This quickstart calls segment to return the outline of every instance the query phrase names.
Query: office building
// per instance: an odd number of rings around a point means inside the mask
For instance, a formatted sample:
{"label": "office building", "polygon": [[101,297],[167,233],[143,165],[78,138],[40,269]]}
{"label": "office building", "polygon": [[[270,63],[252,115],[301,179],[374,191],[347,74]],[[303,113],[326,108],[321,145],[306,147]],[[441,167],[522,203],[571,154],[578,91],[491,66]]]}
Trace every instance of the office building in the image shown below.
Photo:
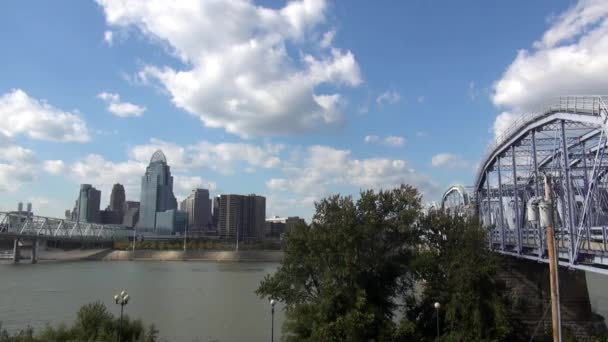
{"label": "office building", "polygon": [[139,217],[139,213],[140,203],[136,201],[127,201],[124,203],[123,210],[124,213],[123,218],[122,225],[126,227],[131,228],[135,227],[138,221]]}
{"label": "office building", "polygon": [[161,235],[169,235],[174,233],[178,233],[183,234],[186,229],[188,222],[188,216],[187,212],[182,211],[175,209],[171,209],[165,211],[156,213],[156,222],[155,233]]}
{"label": "office building", "polygon": [[156,231],[156,221],[158,212],[163,212],[168,210],[177,209],[177,202],[173,192],[173,178],[171,175],[170,169],[164,154],[161,150],[157,150],[152,156],[141,182],[141,197],[139,213],[139,219],[136,226],[138,230],[149,231]]}
{"label": "office building", "polygon": [[232,194],[221,195],[219,199],[219,224],[218,229],[220,238],[227,240],[236,241],[237,233],[239,241],[255,241],[263,238],[265,227],[265,198],[253,194],[248,196]]}
{"label": "office building", "polygon": [[296,217],[281,217],[275,216],[270,218],[266,219],[266,226],[265,233],[266,237],[272,237],[276,238],[279,237],[286,232],[291,230],[298,224],[306,224],[303,218]]}
{"label": "office building", "polygon": [[206,189],[195,189],[180,203],[180,210],[188,213],[188,230],[203,231],[207,230],[211,222],[211,201],[209,197],[209,191]]}
{"label": "office building", "polygon": [[[78,199],[76,200],[75,207],[72,213],[72,219],[73,219],[79,222],[96,223],[100,223],[100,202],[101,192],[89,184],[81,184]],[[31,208],[31,203],[27,206]]]}
{"label": "office building", "polygon": [[217,230],[219,226],[220,210],[220,196],[215,196],[213,199],[213,205],[212,222],[212,226],[214,230]]}
{"label": "office building", "polygon": [[123,212],[126,198],[125,194],[125,190],[123,184],[117,183],[113,185],[111,192],[109,205],[108,209],[112,211],[119,212]]}

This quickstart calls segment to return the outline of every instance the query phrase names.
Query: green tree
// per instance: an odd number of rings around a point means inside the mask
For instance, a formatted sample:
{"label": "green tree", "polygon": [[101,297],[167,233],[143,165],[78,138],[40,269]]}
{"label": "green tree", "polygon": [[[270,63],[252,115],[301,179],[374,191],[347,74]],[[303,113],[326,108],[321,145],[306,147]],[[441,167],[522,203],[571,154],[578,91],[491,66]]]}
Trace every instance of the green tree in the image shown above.
{"label": "green tree", "polygon": [[423,240],[416,263],[417,274],[424,282],[422,298],[419,306],[410,313],[410,318],[418,320],[419,330],[428,336],[434,336],[436,328],[435,323],[437,319],[433,303],[441,302],[440,319],[443,323],[443,341],[501,341],[519,339],[514,334],[513,321],[509,314],[509,306],[505,295],[504,286],[497,278],[499,262],[495,254],[488,249],[485,232],[479,227],[477,218],[465,219],[437,211],[433,211],[420,219],[420,232]]}
{"label": "green tree", "polygon": [[286,234],[285,253],[282,263],[275,274],[265,277],[257,291],[260,296],[277,299],[285,303],[287,320],[283,328],[285,341],[390,341],[398,337],[405,338],[414,332],[406,320],[397,326],[394,317],[399,304],[408,303],[411,299],[412,280],[410,266],[414,256],[417,237],[415,226],[420,213],[421,206],[419,193],[415,188],[404,185],[399,188],[389,191],[364,191],[356,202],[350,197],[332,196],[315,204],[316,212],[310,226],[300,225]]}

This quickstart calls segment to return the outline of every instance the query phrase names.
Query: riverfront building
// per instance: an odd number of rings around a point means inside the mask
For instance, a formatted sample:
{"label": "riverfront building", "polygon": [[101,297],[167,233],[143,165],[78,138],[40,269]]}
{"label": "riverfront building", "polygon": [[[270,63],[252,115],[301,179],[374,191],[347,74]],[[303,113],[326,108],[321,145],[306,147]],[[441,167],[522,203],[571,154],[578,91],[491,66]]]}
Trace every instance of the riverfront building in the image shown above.
{"label": "riverfront building", "polygon": [[281,217],[276,216],[266,219],[265,235],[268,237],[280,237],[284,233],[291,230],[298,224],[305,224],[304,219],[297,217]]}
{"label": "riverfront building", "polygon": [[259,240],[264,237],[265,223],[265,197],[259,196],[253,194],[248,196],[232,194],[228,194],[219,196],[219,225],[218,229],[220,238],[236,242],[237,232],[238,229],[238,240],[247,242]]}
{"label": "riverfront building", "polygon": [[78,222],[95,223],[100,223],[100,202],[101,192],[95,188],[90,184],[81,184],[78,198],[76,201],[74,210],[72,212],[72,218]]}
{"label": "riverfront building", "polygon": [[209,191],[206,189],[195,189],[180,203],[180,210],[188,213],[188,230],[199,231],[206,231],[211,223],[211,201],[209,197]]}

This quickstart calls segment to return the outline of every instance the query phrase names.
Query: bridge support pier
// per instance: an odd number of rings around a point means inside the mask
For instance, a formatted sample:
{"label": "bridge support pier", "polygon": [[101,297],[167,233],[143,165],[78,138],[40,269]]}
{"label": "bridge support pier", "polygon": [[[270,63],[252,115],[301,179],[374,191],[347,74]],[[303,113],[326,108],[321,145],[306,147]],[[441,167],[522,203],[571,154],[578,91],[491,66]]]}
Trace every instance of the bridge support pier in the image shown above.
{"label": "bridge support pier", "polygon": [[32,241],[31,254],[30,262],[33,264],[37,263],[37,259],[38,247],[39,244],[37,239]]}
{"label": "bridge support pier", "polygon": [[[499,273],[499,277],[504,281],[514,309],[513,313],[522,323],[531,335],[539,322],[541,327],[536,333],[535,340],[540,340],[544,332],[551,329],[550,300],[549,275],[548,264],[529,260],[503,257],[503,267]],[[579,341],[588,341],[592,335],[599,335],[607,332],[606,324],[603,318],[592,311],[585,273],[579,270],[569,270],[563,267],[559,267],[560,296],[562,325],[563,330],[562,335],[574,337]]]}
{"label": "bridge support pier", "polygon": [[20,261],[21,255],[20,257],[20,252],[19,239],[15,239],[14,241],[13,254],[13,263],[17,263]]}

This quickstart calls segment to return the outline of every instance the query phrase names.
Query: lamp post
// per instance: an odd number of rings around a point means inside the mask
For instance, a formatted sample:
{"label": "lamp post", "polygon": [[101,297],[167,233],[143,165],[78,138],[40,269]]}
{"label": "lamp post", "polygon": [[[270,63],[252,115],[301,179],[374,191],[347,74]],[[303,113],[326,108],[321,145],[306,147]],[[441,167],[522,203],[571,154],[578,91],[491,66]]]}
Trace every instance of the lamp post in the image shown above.
{"label": "lamp post", "polygon": [[274,311],[275,303],[276,303],[274,299],[272,299],[270,300],[271,310],[271,342],[273,342],[274,338]]}
{"label": "lamp post", "polygon": [[120,320],[119,327],[117,335],[117,341],[120,342],[121,338],[121,334],[123,317],[123,309],[125,305],[127,305],[130,298],[126,291],[123,291],[119,294],[114,295],[114,297],[115,303],[120,305],[121,307]]}
{"label": "lamp post", "polygon": [[436,324],[437,328],[436,334],[438,338],[440,334],[439,316],[439,310],[441,306],[439,302],[435,302],[434,305],[433,305],[436,310]]}

